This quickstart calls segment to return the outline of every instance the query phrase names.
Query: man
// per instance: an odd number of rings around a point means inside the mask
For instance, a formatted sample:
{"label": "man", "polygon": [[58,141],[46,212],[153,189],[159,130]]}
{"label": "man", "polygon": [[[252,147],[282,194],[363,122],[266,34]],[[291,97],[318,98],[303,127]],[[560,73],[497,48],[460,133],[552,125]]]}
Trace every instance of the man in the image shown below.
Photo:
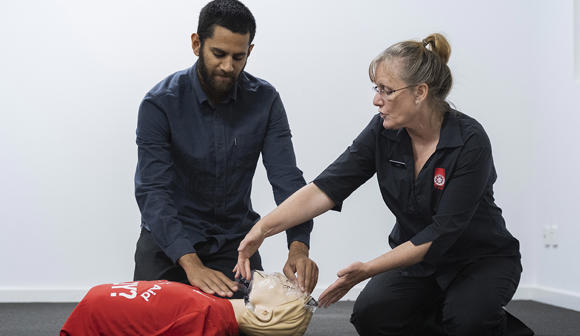
{"label": "man", "polygon": [[201,292],[196,288],[179,283],[160,280],[100,285],[92,288],[75,308],[60,331],[60,336],[95,335],[134,335],[138,336],[145,335],[215,336],[238,335],[238,330],[248,335],[287,335],[298,336],[303,335],[306,330],[316,306],[316,301],[298,289],[282,274],[266,274],[255,272],[252,282],[251,290],[245,299],[221,299]]}
{"label": "man", "polygon": [[[142,217],[142,228],[135,255],[135,280],[171,280],[191,284],[210,294],[231,297],[238,289],[232,272],[237,260],[237,245],[260,216],[252,209],[250,197],[252,180],[260,152],[278,204],[305,184],[301,171],[297,168],[286,114],[278,93],[270,84],[243,71],[251,51],[256,26],[253,16],[247,7],[235,0],[215,0],[206,5],[200,13],[198,29],[191,37],[194,54],[200,58],[194,66],[169,76],[147,93],[140,106],[137,130],[138,160],[135,179],[135,193]],[[289,252],[284,272],[290,279],[297,280],[303,291],[312,292],[318,278],[318,267],[308,256],[310,232],[313,224],[309,221],[287,232]],[[252,269],[262,269],[260,256],[257,252],[251,259]]]}

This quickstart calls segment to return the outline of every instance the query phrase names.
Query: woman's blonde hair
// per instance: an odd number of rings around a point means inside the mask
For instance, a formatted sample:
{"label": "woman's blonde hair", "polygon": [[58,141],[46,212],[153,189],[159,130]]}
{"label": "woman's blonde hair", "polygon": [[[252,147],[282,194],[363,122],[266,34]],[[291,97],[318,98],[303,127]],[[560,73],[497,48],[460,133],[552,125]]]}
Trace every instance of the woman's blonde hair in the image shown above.
{"label": "woman's blonde hair", "polygon": [[385,61],[396,59],[402,61],[402,72],[398,74],[403,81],[409,85],[424,83],[429,86],[428,97],[434,104],[437,110],[445,110],[449,108],[448,104],[445,100],[452,86],[452,78],[450,70],[447,64],[451,51],[450,45],[444,36],[437,33],[433,33],[420,42],[411,40],[397,43],[391,46],[378,55],[371,63],[369,67],[369,76],[372,82],[375,82],[376,68]]}
{"label": "woman's blonde hair", "polygon": [[257,317],[254,312],[248,309],[245,314],[238,319],[238,323],[239,329],[247,335],[256,336],[278,335],[281,336],[300,336],[304,334],[312,316],[312,310],[307,307],[307,303],[312,298],[303,296],[274,308],[268,318]]}

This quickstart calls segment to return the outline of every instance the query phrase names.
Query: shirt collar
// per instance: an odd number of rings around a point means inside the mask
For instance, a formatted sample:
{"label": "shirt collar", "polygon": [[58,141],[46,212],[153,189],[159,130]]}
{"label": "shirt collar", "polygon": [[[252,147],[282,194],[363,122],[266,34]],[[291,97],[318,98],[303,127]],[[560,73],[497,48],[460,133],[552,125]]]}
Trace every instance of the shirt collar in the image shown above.
{"label": "shirt collar", "polygon": [[190,68],[189,75],[190,79],[192,83],[193,90],[195,94],[197,100],[199,104],[201,104],[206,101],[210,102],[209,101],[206,94],[205,93],[202,88],[197,73],[197,62]]}
{"label": "shirt collar", "polygon": [[461,129],[458,118],[459,116],[459,112],[455,110],[451,109],[445,113],[441,128],[439,141],[436,149],[450,148],[462,146],[465,142],[462,135]]}
{"label": "shirt collar", "polygon": [[[462,146],[464,141],[458,119],[459,113],[458,111],[451,109],[445,113],[440,132],[440,137],[436,149],[437,150],[445,148],[450,148]],[[384,129],[381,124],[381,133],[390,140],[398,142],[409,137],[405,129],[403,128],[395,130],[390,130]]]}
{"label": "shirt collar", "polygon": [[405,132],[404,128],[393,130],[385,129],[382,125],[382,119],[380,119],[381,123],[381,134],[390,140],[397,142],[401,142],[402,136],[406,135],[406,130]]}
{"label": "shirt collar", "polygon": [[[197,69],[198,63],[196,62],[190,69],[189,73],[190,79],[192,82],[192,87],[198,102],[200,104],[207,101],[211,106],[211,103],[202,87],[197,73]],[[225,102],[232,100],[236,101],[237,97],[238,86],[243,79],[243,73],[242,73],[233,88],[229,95],[226,99]]]}

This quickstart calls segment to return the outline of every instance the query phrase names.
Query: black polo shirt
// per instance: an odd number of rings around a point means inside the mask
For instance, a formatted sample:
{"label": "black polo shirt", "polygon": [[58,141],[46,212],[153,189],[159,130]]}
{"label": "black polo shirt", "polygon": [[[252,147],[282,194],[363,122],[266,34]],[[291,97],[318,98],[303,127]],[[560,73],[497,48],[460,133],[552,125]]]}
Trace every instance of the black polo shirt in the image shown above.
{"label": "black polo shirt", "polygon": [[382,126],[383,120],[377,114],[343,154],[313,181],[323,191],[335,202],[339,212],[344,199],[376,173],[382,197],[396,218],[396,222],[388,240],[392,248],[410,240],[415,245],[433,242],[423,261],[402,271],[407,276],[425,276],[434,275],[442,288],[447,287],[461,267],[480,258],[499,256],[511,256],[519,258],[519,242],[507,230],[500,208],[494,203],[493,184],[497,177],[493,162],[490,141],[482,126],[473,118],[454,110],[445,113],[441,129],[439,142],[434,153],[424,165],[415,180],[414,173],[414,161],[411,141],[406,129],[388,130]]}

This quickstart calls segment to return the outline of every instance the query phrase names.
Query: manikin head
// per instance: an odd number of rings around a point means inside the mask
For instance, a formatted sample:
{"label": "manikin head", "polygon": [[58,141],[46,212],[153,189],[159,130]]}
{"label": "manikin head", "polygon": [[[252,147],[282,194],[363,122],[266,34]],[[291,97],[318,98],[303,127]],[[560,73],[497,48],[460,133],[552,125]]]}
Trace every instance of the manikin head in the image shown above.
{"label": "manikin head", "polygon": [[236,303],[232,302],[236,311],[236,318],[241,331],[251,336],[266,335],[303,335],[310,321],[316,302],[309,296],[304,293],[293,283],[280,273],[266,274],[256,270],[253,274],[249,289],[249,294],[244,301],[237,304],[244,304],[243,309],[236,309]]}

